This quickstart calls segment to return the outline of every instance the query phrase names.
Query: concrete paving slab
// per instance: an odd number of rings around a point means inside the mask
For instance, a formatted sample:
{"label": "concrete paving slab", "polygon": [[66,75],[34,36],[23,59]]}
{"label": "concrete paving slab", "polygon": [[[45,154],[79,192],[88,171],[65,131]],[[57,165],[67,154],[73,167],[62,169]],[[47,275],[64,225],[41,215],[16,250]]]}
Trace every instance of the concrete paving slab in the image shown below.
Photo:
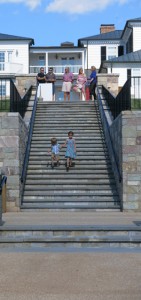
{"label": "concrete paving slab", "polygon": [[133,213],[127,212],[6,212],[8,213],[4,213],[2,217],[3,221],[6,225],[135,225],[134,221],[135,222],[141,222],[141,213],[131,212]]}
{"label": "concrete paving slab", "polygon": [[0,253],[0,260],[1,264],[0,273],[0,300],[81,300],[141,300],[141,254],[117,253],[37,253]]}

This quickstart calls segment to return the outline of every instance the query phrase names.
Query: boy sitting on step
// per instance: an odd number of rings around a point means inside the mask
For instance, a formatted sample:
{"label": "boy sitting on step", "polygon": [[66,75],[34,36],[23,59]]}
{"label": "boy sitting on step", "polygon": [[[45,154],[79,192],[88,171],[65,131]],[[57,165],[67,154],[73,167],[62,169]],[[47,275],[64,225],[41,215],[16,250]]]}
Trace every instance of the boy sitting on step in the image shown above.
{"label": "boy sitting on step", "polygon": [[57,143],[57,140],[54,136],[51,140],[51,149],[47,151],[49,152],[47,153],[51,153],[51,166],[53,170],[55,162],[57,162],[57,166],[61,165],[60,164],[59,159],[60,161],[59,151],[60,153],[60,144]]}

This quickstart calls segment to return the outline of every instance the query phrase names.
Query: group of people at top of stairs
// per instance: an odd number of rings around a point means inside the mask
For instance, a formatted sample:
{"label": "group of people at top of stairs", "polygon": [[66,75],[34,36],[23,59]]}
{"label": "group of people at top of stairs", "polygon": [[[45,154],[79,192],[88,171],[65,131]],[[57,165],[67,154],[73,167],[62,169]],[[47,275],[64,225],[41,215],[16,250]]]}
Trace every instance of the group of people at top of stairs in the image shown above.
{"label": "group of people at top of stairs", "polygon": [[[80,98],[82,101],[82,96],[83,94],[85,100],[86,98],[85,88],[89,83],[89,87],[90,99],[96,99],[96,86],[97,80],[96,73],[96,69],[93,65],[91,68],[91,73],[89,78],[88,79],[84,73],[82,68],[79,69],[79,74],[78,74],[76,82],[74,86],[73,85],[74,80],[74,76],[72,72],[70,72],[69,67],[66,67],[65,70],[63,77],[62,91],[64,92],[64,101],[66,101],[66,99],[70,100],[70,93],[71,89],[72,89],[80,94]],[[41,66],[40,71],[37,75],[37,82],[40,83],[52,83],[53,87],[53,101],[55,98],[55,85],[56,77],[53,71],[53,68],[49,68],[49,70],[47,74],[44,73],[44,68],[42,67]]]}
{"label": "group of people at top of stairs", "polygon": [[55,161],[58,167],[60,164],[60,158],[59,154],[62,147],[66,147],[66,151],[65,156],[67,160],[66,169],[68,172],[69,170],[69,168],[72,167],[72,160],[76,158],[76,146],[75,139],[73,137],[74,133],[71,131],[68,132],[68,137],[63,145],[61,145],[58,143],[56,138],[54,136],[51,140],[51,149],[47,152],[51,154],[51,162],[52,170],[54,167]]}

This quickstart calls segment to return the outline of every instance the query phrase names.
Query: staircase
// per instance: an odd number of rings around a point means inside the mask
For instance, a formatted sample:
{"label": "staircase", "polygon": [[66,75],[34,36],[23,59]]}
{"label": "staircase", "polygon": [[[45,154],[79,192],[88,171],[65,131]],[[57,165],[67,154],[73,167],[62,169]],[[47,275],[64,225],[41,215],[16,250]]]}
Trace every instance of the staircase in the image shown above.
{"label": "staircase", "polygon": [[[96,103],[79,101],[80,102],[38,102],[33,133],[29,160],[21,210],[42,210],[59,211],[63,210],[72,211],[95,211],[102,210],[115,211],[120,211],[120,203],[110,160],[104,138],[99,114]],[[77,150],[77,156],[74,167],[70,168],[69,172],[66,172],[65,163],[65,147],[60,151],[60,159],[61,165],[52,169],[50,163],[50,155],[46,152],[50,147],[50,140],[54,135],[61,145],[65,142],[69,130],[74,131],[74,136],[76,140]]]}

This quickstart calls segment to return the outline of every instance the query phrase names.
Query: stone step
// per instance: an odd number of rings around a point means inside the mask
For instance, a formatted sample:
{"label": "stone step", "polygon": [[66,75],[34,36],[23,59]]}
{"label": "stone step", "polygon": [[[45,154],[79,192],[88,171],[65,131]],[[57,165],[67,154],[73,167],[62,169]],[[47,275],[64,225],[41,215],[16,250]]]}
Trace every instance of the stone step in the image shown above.
{"label": "stone step", "polygon": [[63,179],[57,178],[53,179],[50,175],[50,178],[43,179],[37,178],[39,177],[32,179],[34,180],[27,178],[26,182],[26,186],[29,185],[41,185],[39,186],[46,185],[58,185],[58,184],[62,185],[67,184],[72,185],[70,184],[79,185],[87,184],[88,186],[91,185],[109,185],[115,185],[115,180],[110,178],[111,179],[94,179],[88,178],[90,179],[84,178],[86,179],[79,178],[81,179],[77,178],[73,179],[69,177],[68,179],[67,176],[64,178]]}
{"label": "stone step", "polygon": [[79,202],[77,203],[86,202],[90,202],[88,203],[95,202],[113,202],[116,204],[120,203],[119,202],[119,197],[116,195],[106,195],[108,196],[103,195],[97,196],[99,195],[89,196],[85,196],[79,195],[81,196],[69,195],[68,196],[64,195],[60,196],[60,195],[40,196],[29,196],[24,195],[24,203],[29,202],[29,203],[32,202],[44,203],[53,202],[72,202]]}
{"label": "stone step", "polygon": [[[58,135],[62,136],[63,135],[64,137],[64,131],[65,133],[69,131],[69,129],[65,128],[60,128],[56,129],[51,127],[51,130],[49,127],[45,129],[43,128],[37,128],[39,129],[34,128],[34,132],[33,135],[39,135],[43,136],[44,135],[46,136],[51,135],[49,136],[53,135],[58,136]],[[75,136],[77,136],[81,134],[82,136],[85,135],[91,136],[96,135],[96,136],[101,134],[101,130],[99,128],[91,129],[84,129],[74,128],[74,130],[71,126],[71,130],[74,131],[75,129]]]}
{"label": "stone step", "polygon": [[38,120],[38,118],[35,118],[35,120],[34,125],[36,126],[40,126],[40,124],[45,125],[43,126],[51,125],[49,124],[54,125],[55,128],[58,124],[59,121],[60,126],[69,126],[70,124],[74,124],[74,125],[82,127],[87,126],[95,126],[93,127],[97,126],[101,126],[102,127],[100,123],[100,122],[97,121],[97,118],[89,118],[85,119],[85,124],[84,122],[84,118],[83,120],[78,118],[77,120],[73,120],[72,117],[69,121],[69,124],[68,122],[68,118],[65,119],[63,118],[59,120],[58,120],[55,118],[42,118]]}
{"label": "stone step", "polygon": [[51,211],[54,210],[58,211],[63,210],[64,210],[71,211],[69,210],[75,211],[79,210],[77,211],[83,210],[92,211],[98,209],[106,209],[120,210],[120,207],[118,203],[114,204],[113,202],[109,203],[107,202],[99,203],[101,202],[85,203],[75,203],[70,201],[69,203],[34,203],[24,203],[21,207],[21,209],[25,209],[29,208],[34,209],[46,209]]}
{"label": "stone step", "polygon": [[55,247],[59,249],[59,247],[64,248],[69,247],[73,248],[77,247],[77,249],[82,247],[91,248],[103,248],[107,247],[109,249],[114,247],[115,248],[124,247],[124,249],[131,248],[135,247],[136,249],[141,247],[141,227],[137,226],[125,225],[120,226],[118,225],[110,226],[80,225],[82,226],[62,225],[39,225],[41,226],[33,225],[14,225],[8,226],[4,225],[0,227],[0,248],[13,247],[20,247],[24,246],[24,248],[32,249],[38,247],[48,248]]}
{"label": "stone step", "polygon": [[96,189],[96,188],[92,190],[93,189],[79,189],[79,188],[72,191],[72,189],[69,190],[67,189],[60,190],[60,189],[53,190],[49,189],[45,189],[41,191],[40,189],[31,190],[29,187],[27,191],[27,188],[24,192],[24,196],[57,196],[55,195],[63,197],[64,196],[84,196],[118,196],[117,190],[113,189],[114,190],[108,189]]}
{"label": "stone step", "polygon": [[[111,169],[106,169],[94,170],[96,169],[90,170],[92,169],[86,170],[84,168],[82,173],[81,169],[74,169],[72,174],[70,171],[67,176],[68,178],[70,177],[77,178],[81,177],[81,176],[85,178],[88,176],[92,176],[92,178],[94,177],[99,178],[103,178],[103,175],[105,178],[105,176],[109,178],[110,176],[110,178],[114,177],[113,173]],[[55,177],[59,175],[60,177],[64,178],[64,169],[59,168],[58,170],[56,167],[55,172],[56,173],[52,172],[52,169],[44,167],[46,168],[42,169],[35,169],[37,168],[33,166],[33,170],[32,167],[30,170],[28,167],[27,172],[27,177],[30,176],[32,177],[33,176],[37,177],[37,175],[41,177],[42,179],[42,176],[48,176],[52,175],[52,177]]]}
{"label": "stone step", "polygon": [[[104,140],[103,140],[97,136],[98,137],[94,137],[91,141],[89,138],[85,138],[85,139],[80,138],[77,140],[76,141],[77,147],[82,147],[82,146],[86,148],[87,147],[100,147],[98,148],[104,147],[104,149],[106,145]],[[31,146],[38,145],[36,146],[40,146],[44,145],[42,146],[50,145],[50,140],[48,140],[42,137],[42,139],[40,136],[35,138],[32,138],[32,141]],[[60,137],[59,135],[59,141],[64,141],[64,137]],[[65,139],[67,138],[66,136]]]}
{"label": "stone step", "polygon": [[[91,153],[98,152],[102,152],[106,153],[108,152],[107,147],[103,146],[105,145],[97,146],[97,144],[92,146],[91,144],[87,146],[88,145],[82,144],[78,144],[77,142],[77,148],[81,149],[78,151],[81,152],[93,152]],[[47,151],[47,147],[50,147],[51,145],[50,141],[47,141],[49,142],[45,144],[47,145],[42,145],[40,144],[36,146],[36,144],[31,144],[31,151],[29,152],[39,152],[37,151],[41,152],[45,152]]]}
{"label": "stone step", "polygon": [[[91,155],[89,156],[97,155],[102,156],[100,155],[104,156],[102,155],[108,155],[108,153],[107,149],[103,150],[105,149],[95,149],[97,148],[90,149],[84,148],[83,151],[81,147],[77,147],[77,154],[80,156]],[[43,150],[40,148],[31,148],[30,153],[30,154],[34,156],[38,155],[41,156],[45,156],[49,153],[46,151],[50,150],[51,146],[52,145],[48,145],[48,148],[45,148],[45,150]],[[66,151],[66,147],[62,147],[60,150],[60,155]]]}
{"label": "stone step", "polygon": [[[70,168],[70,173],[72,169],[73,171],[73,173],[80,171],[82,172],[85,171],[89,172],[90,171],[102,170],[106,171],[110,169],[110,171],[112,170],[110,162],[107,166],[107,163],[104,161],[98,163],[97,161],[92,161],[94,162],[88,161],[84,161],[82,165],[82,162],[81,165],[76,163],[75,166],[75,168]],[[35,162],[32,161],[31,163],[29,160],[28,169],[28,170],[37,169],[44,169],[48,171],[50,171],[49,165],[48,165],[50,161],[48,160],[47,160],[43,162],[42,163],[37,161]],[[61,161],[61,165],[60,166],[55,168],[53,171],[57,172],[57,169],[60,173],[62,169],[63,172],[66,165],[66,161]]]}
{"label": "stone step", "polygon": [[[105,162],[105,157],[100,156],[96,156],[90,157],[92,158],[85,156],[87,157],[81,156],[80,158],[80,155],[78,159],[77,157],[75,160],[75,167],[77,167],[81,165],[82,166],[87,164],[87,169],[89,169],[89,165],[93,164],[94,165],[102,165],[100,164],[107,166],[107,164],[111,164],[110,159],[106,159],[106,161]],[[47,165],[47,164],[50,160],[49,154],[48,156],[45,156],[47,157],[40,159],[42,158],[36,157],[38,158],[32,157],[30,157],[29,164],[30,166],[30,164],[34,165],[32,164],[39,165],[37,164],[43,165]],[[65,157],[62,157],[62,159],[66,161]],[[62,166],[62,161],[61,164]]]}
{"label": "stone step", "polygon": [[96,132],[94,131],[99,131],[99,130],[103,132],[103,130],[101,126],[94,124],[93,125],[87,124],[85,126],[85,120],[83,120],[83,125],[79,124],[80,123],[76,124],[73,122],[68,122],[67,120],[65,125],[64,123],[62,124],[59,120],[55,125],[54,122],[50,123],[49,124],[47,119],[46,121],[37,123],[35,121],[34,130],[42,130],[47,131],[45,130],[58,131],[66,132],[70,131],[70,128],[73,129],[74,132],[78,132],[84,130],[84,132],[91,131]]}
{"label": "stone step", "polygon": [[[65,178],[65,180],[71,180],[69,179],[76,180],[101,180],[99,181],[108,180],[113,180],[114,178],[113,173],[110,177],[108,173],[106,174],[75,174],[69,173],[68,175],[67,173],[67,178]],[[64,174],[49,172],[44,175],[40,175],[38,178],[36,173],[35,175],[34,173],[31,175],[27,174],[27,180],[31,179],[34,180],[43,180],[54,179],[56,180],[61,179],[59,180],[64,179],[64,178]]]}
{"label": "stone step", "polygon": [[[75,158],[76,164],[78,160],[80,164],[82,164],[84,163],[80,161],[82,160],[89,161],[93,162],[91,161],[95,160],[100,160],[98,161],[106,159],[106,154],[99,154],[98,156],[98,153],[94,153],[94,155],[91,155],[77,154],[76,160]],[[30,155],[30,162],[36,161],[34,162],[38,161],[43,163],[43,161],[47,161],[51,159],[51,155],[48,153],[45,154],[47,155],[41,155],[43,154],[39,155],[39,153],[36,157],[36,155]],[[61,159],[65,159],[64,156],[65,152],[63,153],[60,152],[60,157]],[[107,162],[110,162],[110,160],[107,156]]]}
{"label": "stone step", "polygon": [[[66,141],[67,137],[64,131],[64,133],[56,133],[55,129],[52,133],[48,132],[44,133],[33,133],[32,138],[32,139],[36,139],[35,138],[44,140],[51,139],[53,135],[54,136],[58,139],[60,140],[62,137],[62,140]],[[87,134],[86,138],[87,137],[89,139],[93,139],[93,140],[97,138],[101,139],[101,134],[100,132],[96,132],[94,133],[85,133],[85,135]],[[82,139],[80,138],[84,139],[83,136],[84,132],[82,130],[82,133],[75,133],[75,138],[77,143],[77,139]]]}
{"label": "stone step", "polygon": [[100,185],[92,184],[88,185],[88,183],[82,185],[78,183],[78,184],[65,183],[64,185],[62,184],[53,183],[49,185],[39,184],[41,185],[35,184],[27,184],[26,182],[25,187],[25,192],[27,192],[27,193],[31,191],[35,192],[36,194],[40,193],[41,194],[45,192],[47,194],[51,191],[62,194],[65,192],[69,194],[70,193],[75,195],[77,193],[82,194],[82,192],[87,194],[97,195],[102,194],[102,193],[106,195],[107,193],[117,195],[116,187],[115,184],[110,185],[109,183],[105,184],[98,186]]}

